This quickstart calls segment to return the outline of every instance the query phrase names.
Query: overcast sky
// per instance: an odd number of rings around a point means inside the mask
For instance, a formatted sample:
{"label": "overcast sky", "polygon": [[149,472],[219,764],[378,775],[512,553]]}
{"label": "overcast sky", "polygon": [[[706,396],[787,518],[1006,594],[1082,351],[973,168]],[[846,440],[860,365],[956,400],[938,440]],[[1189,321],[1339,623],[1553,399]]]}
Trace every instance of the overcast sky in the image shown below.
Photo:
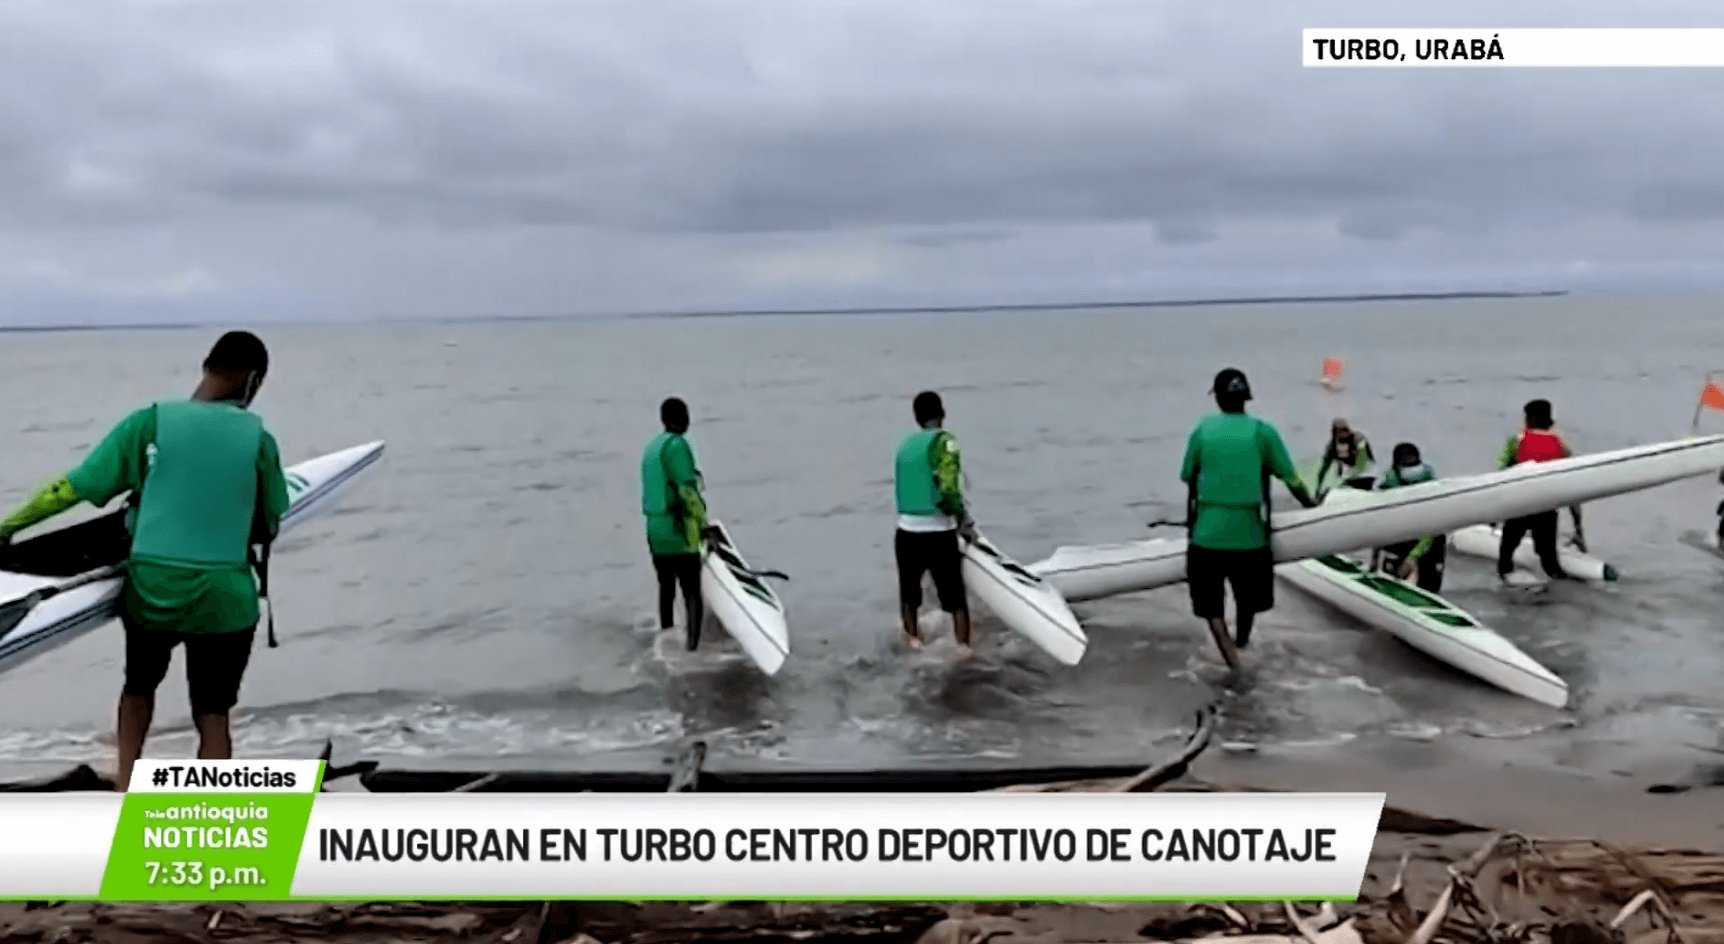
{"label": "overcast sky", "polygon": [[1724,2],[1443,1],[1416,3],[1225,0],[3,0],[0,28],[0,323],[516,315],[664,309],[1024,301],[1462,287],[1554,287],[1717,280],[1724,254],[1724,70],[1304,70],[1300,29],[1315,26],[1724,26]]}

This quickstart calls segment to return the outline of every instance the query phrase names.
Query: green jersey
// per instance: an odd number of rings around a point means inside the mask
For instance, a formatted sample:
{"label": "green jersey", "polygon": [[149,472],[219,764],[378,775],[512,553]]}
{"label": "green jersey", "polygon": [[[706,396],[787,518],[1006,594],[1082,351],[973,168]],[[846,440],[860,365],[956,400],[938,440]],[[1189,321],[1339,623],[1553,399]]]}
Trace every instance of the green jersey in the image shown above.
{"label": "green jersey", "polygon": [[1270,476],[1281,479],[1291,488],[1303,488],[1279,432],[1269,423],[1244,413],[1217,412],[1203,418],[1189,436],[1180,476],[1190,487],[1193,505],[1190,540],[1193,545],[1214,550],[1250,550],[1269,546],[1267,482]]}
{"label": "green jersey", "polygon": [[937,524],[944,528],[955,528],[965,512],[961,483],[962,476],[959,452],[955,440],[947,430],[936,427],[914,430],[902,439],[896,452],[894,466],[895,507],[903,520],[916,522],[918,529],[931,528]]}
{"label": "green jersey", "polygon": [[698,553],[702,548],[702,533],[706,526],[706,509],[701,491],[702,480],[692,448],[685,436],[667,431],[656,435],[646,446],[641,463],[642,505],[650,554],[657,557]]}
{"label": "green jersey", "polygon": [[125,492],[134,495],[131,523],[132,541],[124,605],[128,616],[140,627],[198,634],[244,631],[256,625],[259,617],[258,586],[248,558],[249,545],[273,539],[290,504],[277,443],[256,415],[234,403],[187,400],[158,403],[134,412],[113,429],[64,480],[76,498],[101,507]]}

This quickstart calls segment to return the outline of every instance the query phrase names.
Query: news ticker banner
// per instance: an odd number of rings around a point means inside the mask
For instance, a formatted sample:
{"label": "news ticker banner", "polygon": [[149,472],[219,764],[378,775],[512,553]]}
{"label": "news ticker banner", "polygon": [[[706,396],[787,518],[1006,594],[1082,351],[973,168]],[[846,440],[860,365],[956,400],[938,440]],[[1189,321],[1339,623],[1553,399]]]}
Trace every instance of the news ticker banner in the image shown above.
{"label": "news ticker banner", "polygon": [[1528,67],[1724,67],[1724,29],[1633,29],[1566,28],[1546,29],[1351,28],[1317,29],[1303,30],[1303,64],[1308,67],[1448,67],[1477,68]]}
{"label": "news ticker banner", "polygon": [[1383,794],[1244,793],[1240,794],[690,794],[320,793],[322,761],[139,761],[130,793],[0,794],[0,900],[202,901],[515,899],[664,900],[1356,900],[1384,802]]}

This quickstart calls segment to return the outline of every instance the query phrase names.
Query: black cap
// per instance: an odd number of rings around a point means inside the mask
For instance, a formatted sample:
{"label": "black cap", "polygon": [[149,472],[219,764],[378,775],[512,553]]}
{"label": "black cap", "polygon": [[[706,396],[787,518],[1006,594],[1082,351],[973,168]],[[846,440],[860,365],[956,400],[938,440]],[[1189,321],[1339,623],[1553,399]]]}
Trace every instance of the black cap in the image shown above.
{"label": "black cap", "polygon": [[1418,447],[1409,441],[1396,444],[1392,452],[1392,461],[1395,466],[1411,466],[1420,464],[1422,460]]}
{"label": "black cap", "polygon": [[1220,371],[1215,377],[1211,392],[1218,396],[1224,396],[1247,400],[1251,399],[1251,393],[1247,379],[1243,372],[1235,368],[1230,367]]}

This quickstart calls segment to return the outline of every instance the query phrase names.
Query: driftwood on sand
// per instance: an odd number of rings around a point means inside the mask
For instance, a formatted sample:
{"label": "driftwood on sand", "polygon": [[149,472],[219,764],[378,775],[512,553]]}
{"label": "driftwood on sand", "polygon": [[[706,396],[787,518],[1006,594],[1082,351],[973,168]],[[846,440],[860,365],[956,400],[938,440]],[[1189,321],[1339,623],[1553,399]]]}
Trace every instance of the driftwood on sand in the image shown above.
{"label": "driftwood on sand", "polygon": [[1139,774],[1120,780],[1091,780],[1015,786],[1002,788],[998,792],[1150,792],[1185,775],[1191,764],[1210,744],[1218,711],[1213,704],[1199,711],[1193,733],[1180,751],[1171,758],[1147,768]]}
{"label": "driftwood on sand", "polygon": [[[1687,850],[1628,850],[1589,840],[1542,840],[1386,807],[1358,902],[1317,908],[1284,903],[1123,904],[677,903],[597,902],[132,905],[75,903],[0,903],[0,940],[48,944],[188,942],[250,944],[318,939],[341,944],[460,941],[481,944],[681,944],[685,942],[896,944],[1116,944],[1155,941],[1213,944],[1724,944],[1724,855]],[[1201,712],[1192,735],[1175,755],[1129,778],[1007,788],[1020,792],[1138,792],[1155,790],[1180,778],[1211,741],[1215,714]],[[89,788],[89,777],[79,777],[70,789]]]}

